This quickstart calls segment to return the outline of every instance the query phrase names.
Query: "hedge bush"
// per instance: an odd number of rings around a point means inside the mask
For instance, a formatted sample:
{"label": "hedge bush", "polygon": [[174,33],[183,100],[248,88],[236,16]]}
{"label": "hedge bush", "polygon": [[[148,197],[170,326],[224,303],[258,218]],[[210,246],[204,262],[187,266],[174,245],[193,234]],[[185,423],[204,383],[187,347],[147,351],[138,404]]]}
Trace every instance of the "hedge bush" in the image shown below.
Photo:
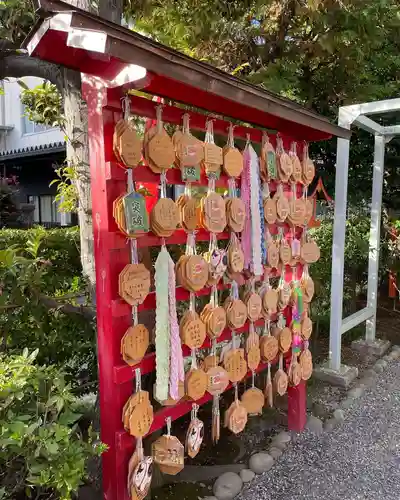
{"label": "hedge bush", "polygon": [[[7,229],[0,231],[0,281],[1,285],[0,304],[0,351],[11,353],[20,352],[22,348],[39,349],[38,362],[42,364],[52,364],[62,367],[66,372],[68,379],[83,390],[94,390],[97,383],[95,329],[94,323],[81,316],[63,313],[58,307],[50,309],[38,299],[38,294],[60,298],[66,294],[69,296],[85,292],[85,283],[81,273],[79,250],[79,230],[75,228],[48,230],[40,227],[28,230]],[[19,306],[12,309],[12,305]]]}

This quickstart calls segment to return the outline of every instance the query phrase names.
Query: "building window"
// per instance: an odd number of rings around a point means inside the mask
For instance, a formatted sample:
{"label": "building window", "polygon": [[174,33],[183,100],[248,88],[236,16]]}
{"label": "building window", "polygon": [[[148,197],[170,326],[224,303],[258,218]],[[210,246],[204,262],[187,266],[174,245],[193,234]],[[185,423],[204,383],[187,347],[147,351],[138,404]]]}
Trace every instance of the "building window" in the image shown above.
{"label": "building window", "polygon": [[28,203],[33,204],[35,207],[33,215],[33,222],[37,224],[41,224],[47,226],[55,226],[61,224],[61,215],[58,211],[58,204],[55,200],[55,197],[51,195],[44,195],[38,196],[32,195],[28,197]]}
{"label": "building window", "polygon": [[42,132],[50,129],[53,128],[47,125],[39,124],[38,124],[30,120],[26,114],[26,110],[24,105],[22,105],[22,131],[24,135],[26,134],[30,134]]}

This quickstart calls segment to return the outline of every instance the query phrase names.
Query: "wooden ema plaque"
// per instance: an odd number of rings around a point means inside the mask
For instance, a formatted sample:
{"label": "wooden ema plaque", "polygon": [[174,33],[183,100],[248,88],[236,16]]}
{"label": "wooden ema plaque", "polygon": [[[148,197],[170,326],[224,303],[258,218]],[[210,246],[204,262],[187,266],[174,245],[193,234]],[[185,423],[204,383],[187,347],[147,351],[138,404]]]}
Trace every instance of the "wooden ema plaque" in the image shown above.
{"label": "wooden ema plaque", "polygon": [[152,453],[154,461],[158,466],[161,472],[165,474],[174,475],[178,474],[184,467],[184,447],[177,437],[169,435],[164,435],[152,444]]}
{"label": "wooden ema plaque", "polygon": [[314,263],[318,261],[320,257],[320,250],[318,246],[315,241],[311,240],[312,241],[304,242],[301,246],[301,259],[304,263],[309,264],[310,264]]}
{"label": "wooden ema plaque", "polygon": [[253,322],[257,321],[260,317],[262,308],[262,299],[257,293],[253,292],[247,294],[244,299],[245,304],[247,309],[247,316],[249,320]]}
{"label": "wooden ema plaque", "polygon": [[261,358],[262,356],[263,361],[268,362],[272,362],[276,357],[278,355],[279,349],[278,341],[274,336],[265,336],[261,337],[260,344]]}
{"label": "wooden ema plaque", "polygon": [[206,326],[200,318],[196,312],[188,310],[183,316],[180,323],[180,334],[182,342],[187,345],[191,349],[200,348],[203,344],[206,337]]}
{"label": "wooden ema plaque", "polygon": [[223,232],[227,224],[225,206],[225,202],[221,195],[214,193],[210,193],[205,197],[201,200],[202,210],[202,224],[204,228],[208,231],[212,233],[219,233]]}
{"label": "wooden ema plaque", "polygon": [[313,371],[313,366],[312,355],[309,349],[304,349],[299,358],[299,364],[301,372],[301,378],[306,381],[310,379]]}
{"label": "wooden ema plaque", "polygon": [[207,263],[203,257],[199,255],[182,255],[176,265],[176,274],[179,284],[187,290],[191,292],[197,292],[204,288],[207,282],[209,269]]}
{"label": "wooden ema plaque", "polygon": [[138,165],[141,160],[142,156],[142,142],[138,136],[132,125],[128,125],[119,137],[118,146],[119,155],[125,165],[130,168],[134,168]]}
{"label": "wooden ema plaque", "polygon": [[270,287],[265,292],[262,297],[262,307],[263,311],[267,317],[271,316],[277,312],[279,298],[279,294],[277,290]]}
{"label": "wooden ema plaque", "polygon": [[280,258],[278,242],[275,241],[271,239],[267,244],[267,266],[273,269],[277,269],[279,265],[279,256]]}
{"label": "wooden ema plaque", "polygon": [[311,302],[312,299],[314,295],[315,286],[313,281],[310,276],[302,279],[301,284],[303,292],[303,301],[307,302],[307,303]]}
{"label": "wooden ema plaque", "polygon": [[176,201],[176,204],[179,210],[180,216],[180,223],[182,227],[188,231],[192,231],[196,230],[199,224],[199,208],[197,200],[186,195],[180,195]]}
{"label": "wooden ema plaque", "polygon": [[148,391],[139,391],[129,398],[123,409],[123,421],[125,428],[129,430],[130,434],[138,438],[143,437],[148,433],[153,422],[153,408],[150,402]]}
{"label": "wooden ema plaque", "polygon": [[242,403],[236,399],[225,413],[225,425],[232,433],[237,434],[243,431],[247,423],[248,418],[246,409]]}
{"label": "wooden ema plaque", "polygon": [[146,327],[141,324],[129,327],[122,339],[121,344],[121,353],[123,358],[126,363],[132,366],[140,362],[143,358],[149,346],[149,333]]}
{"label": "wooden ema plaque", "polygon": [[298,156],[296,152],[295,151],[291,151],[289,155],[292,162],[292,168],[291,181],[295,183],[303,183],[303,172],[302,165]]}
{"label": "wooden ema plaque", "polygon": [[244,202],[239,198],[235,197],[226,199],[225,203],[226,207],[226,217],[228,226],[233,232],[238,233],[243,231],[245,223],[246,215],[245,207]]}
{"label": "wooden ema plaque", "polygon": [[152,478],[153,464],[153,457],[144,457],[144,459],[139,462],[130,476],[129,481],[130,486],[129,490],[131,494],[131,499],[136,500],[143,500],[147,495],[150,489],[151,482]]}
{"label": "wooden ema plaque", "polygon": [[234,243],[230,244],[227,252],[228,268],[231,273],[241,273],[244,268],[244,253],[238,241]]}
{"label": "wooden ema plaque", "polygon": [[242,380],[245,376],[247,372],[247,365],[243,349],[232,349],[225,355],[223,363],[226,371],[231,382],[238,382]]}
{"label": "wooden ema plaque", "polygon": [[221,394],[225,391],[228,386],[229,382],[229,376],[226,370],[221,366],[215,366],[212,367],[207,370],[207,390],[212,396],[216,396]]}
{"label": "wooden ema plaque", "polygon": [[195,458],[200,450],[200,448],[204,438],[204,423],[196,417],[190,422],[186,437],[186,449],[188,454],[190,458]]}
{"label": "wooden ema plaque", "polygon": [[290,264],[292,260],[292,252],[291,247],[288,242],[285,238],[282,238],[280,242],[279,252],[280,260],[281,261],[283,265],[290,265]]}
{"label": "wooden ema plaque", "polygon": [[173,234],[177,227],[179,222],[179,214],[178,207],[172,199],[168,198],[162,198],[157,201],[151,212],[150,221],[151,229],[153,233],[160,237],[169,237]]}
{"label": "wooden ema plaque", "polygon": [[263,206],[264,208],[264,217],[266,222],[271,225],[276,223],[277,217],[277,209],[276,200],[269,197],[264,200]]}
{"label": "wooden ema plaque", "polygon": [[202,142],[196,138],[189,132],[184,132],[177,136],[174,142],[175,142],[176,155],[178,159],[181,170],[186,167],[193,167],[199,165],[203,161],[204,157],[204,146]]}
{"label": "wooden ema plaque", "polygon": [[209,338],[214,339],[218,338],[223,332],[226,326],[227,322],[225,309],[219,306],[215,307],[210,304],[206,304],[201,313],[200,316],[201,319],[205,325],[207,334]]}
{"label": "wooden ema plaque", "polygon": [[234,147],[224,147],[223,150],[223,169],[226,174],[230,177],[238,177],[241,175],[243,168],[243,157],[239,150]]}
{"label": "wooden ema plaque", "polygon": [[290,207],[289,202],[280,186],[275,194],[273,198],[276,204],[277,214],[277,221],[283,223],[281,222],[285,222],[288,216],[290,211]]}
{"label": "wooden ema plaque", "polygon": [[313,180],[315,176],[315,166],[313,162],[308,156],[308,153],[303,160],[302,163],[302,168],[303,180],[304,184],[308,186]]}
{"label": "wooden ema plaque", "polygon": [[227,322],[229,327],[235,330],[243,327],[246,321],[247,317],[247,309],[245,304],[239,299],[235,299],[228,297],[224,304],[224,308],[226,312]]}
{"label": "wooden ema plaque", "polygon": [[160,174],[164,170],[168,169],[172,167],[175,159],[175,153],[172,141],[171,139],[164,129],[160,132],[157,132],[149,141],[147,146],[149,159],[150,159],[152,164],[158,169]]}
{"label": "wooden ema plaque", "polygon": [[279,367],[274,377],[273,382],[276,392],[281,396],[282,396],[287,392],[289,380],[287,375],[283,369],[283,357],[281,354],[279,363]]}
{"label": "wooden ema plaque", "polygon": [[202,369],[198,368],[196,369],[192,369],[186,374],[185,379],[185,383],[186,395],[191,399],[195,401],[203,397],[207,389],[207,383],[208,381],[206,373]]}
{"label": "wooden ema plaque", "polygon": [[142,304],[149,292],[150,288],[150,271],[142,264],[127,264],[120,274],[119,277],[119,294],[126,302],[132,306]]}
{"label": "wooden ema plaque", "polygon": [[250,416],[261,415],[263,407],[265,403],[265,398],[263,393],[259,388],[253,387],[244,392],[241,398],[241,402]]}

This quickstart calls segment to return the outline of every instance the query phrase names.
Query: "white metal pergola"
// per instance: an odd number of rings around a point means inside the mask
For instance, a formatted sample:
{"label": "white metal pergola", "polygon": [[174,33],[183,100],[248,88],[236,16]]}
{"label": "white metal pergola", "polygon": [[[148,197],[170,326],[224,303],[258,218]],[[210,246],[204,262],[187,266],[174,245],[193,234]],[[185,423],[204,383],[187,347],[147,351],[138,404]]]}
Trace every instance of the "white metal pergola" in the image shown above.
{"label": "white metal pergola", "polygon": [[337,147],[335,190],[335,203],[332,260],[330,334],[330,350],[329,369],[341,372],[341,339],[343,334],[366,320],[366,343],[372,345],[375,341],[379,258],[382,194],[384,167],[385,145],[394,137],[400,134],[400,125],[383,127],[369,117],[395,111],[400,111],[400,98],[394,99],[341,107],[339,111],[338,124],[342,127],[350,129],[353,124],[375,135],[371,215],[369,249],[367,307],[343,319],[343,285],[345,238],[347,203],[348,169],[350,145],[350,140],[338,138]]}

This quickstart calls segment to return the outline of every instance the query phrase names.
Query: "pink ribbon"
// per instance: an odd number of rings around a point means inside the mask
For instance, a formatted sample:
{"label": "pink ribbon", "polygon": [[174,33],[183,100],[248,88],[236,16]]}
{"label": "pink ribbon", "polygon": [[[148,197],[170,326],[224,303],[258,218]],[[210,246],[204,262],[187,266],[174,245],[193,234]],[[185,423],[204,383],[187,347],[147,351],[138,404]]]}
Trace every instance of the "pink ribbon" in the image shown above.
{"label": "pink ribbon", "polygon": [[246,147],[243,154],[243,169],[241,177],[241,198],[245,206],[246,218],[241,240],[242,244],[242,248],[244,255],[244,269],[250,269],[252,259],[251,236],[251,206],[250,183],[250,172],[251,156],[248,148]]}

